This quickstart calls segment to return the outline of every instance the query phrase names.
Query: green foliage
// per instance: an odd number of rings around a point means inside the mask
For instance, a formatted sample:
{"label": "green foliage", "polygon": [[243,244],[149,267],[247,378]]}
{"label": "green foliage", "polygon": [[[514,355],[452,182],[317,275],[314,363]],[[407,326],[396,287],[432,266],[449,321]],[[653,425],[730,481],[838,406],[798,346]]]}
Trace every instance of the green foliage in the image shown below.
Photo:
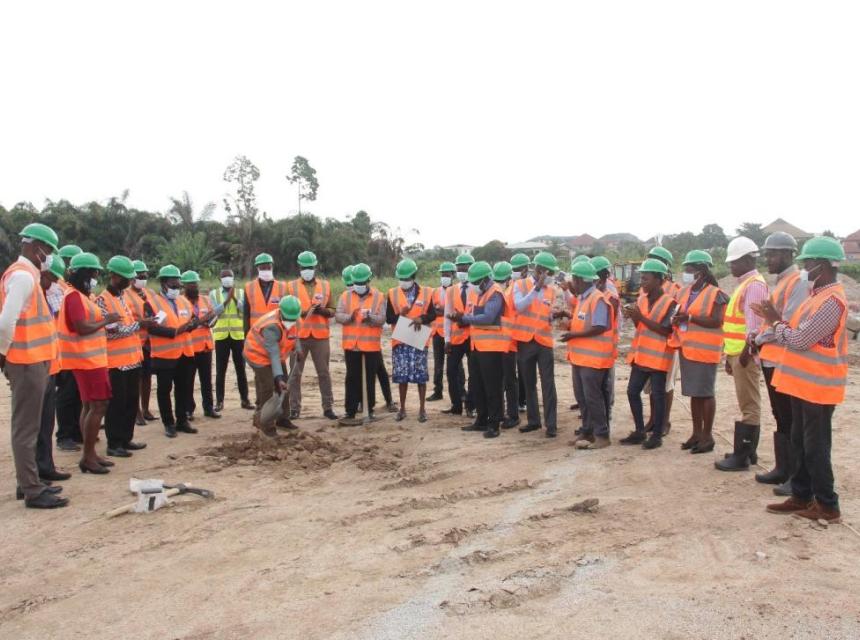
{"label": "green foliage", "polygon": [[750,238],[758,247],[762,246],[767,235],[763,230],[762,225],[758,223],[746,222],[736,229],[737,236],[744,236]]}
{"label": "green foliage", "polygon": [[698,237],[699,248],[708,250],[719,247],[726,247],[728,242],[727,238],[722,227],[717,224],[709,224],[704,226]]}
{"label": "green foliage", "polygon": [[301,200],[312,201],[316,200],[319,184],[316,174],[316,170],[312,168],[307,159],[301,156],[296,156],[291,167],[290,174],[286,176],[287,181],[297,186],[298,190],[298,211],[301,215]]}
{"label": "green foliage", "polygon": [[219,269],[215,253],[209,245],[206,233],[198,232],[183,231],[176,235],[161,247],[158,264],[172,264],[178,266],[180,271],[193,270],[208,278],[214,276]]}
{"label": "green foliage", "polygon": [[491,265],[499,261],[510,259],[510,252],[504,243],[498,240],[492,240],[485,245],[475,248],[472,254],[476,261],[485,261],[490,263]]}

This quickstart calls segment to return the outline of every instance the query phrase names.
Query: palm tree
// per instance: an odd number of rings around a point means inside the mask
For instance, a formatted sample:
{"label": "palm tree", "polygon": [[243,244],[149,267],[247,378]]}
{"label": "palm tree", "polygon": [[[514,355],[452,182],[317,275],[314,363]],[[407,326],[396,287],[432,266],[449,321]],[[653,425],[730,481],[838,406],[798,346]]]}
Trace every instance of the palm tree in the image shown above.
{"label": "palm tree", "polygon": [[188,192],[184,190],[180,198],[170,196],[171,206],[165,216],[173,223],[181,226],[186,230],[192,230],[196,222],[206,221],[210,220],[215,211],[216,205],[214,202],[207,202],[200,211],[195,215],[193,203]]}

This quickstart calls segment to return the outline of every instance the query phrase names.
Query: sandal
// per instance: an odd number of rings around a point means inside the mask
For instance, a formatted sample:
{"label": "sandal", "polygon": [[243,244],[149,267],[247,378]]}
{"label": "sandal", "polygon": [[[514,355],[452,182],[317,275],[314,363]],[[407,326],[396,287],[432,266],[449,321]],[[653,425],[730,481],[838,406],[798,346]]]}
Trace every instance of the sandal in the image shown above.
{"label": "sandal", "polygon": [[420,411],[418,419],[419,423],[423,423],[427,422],[428,417],[425,411]]}
{"label": "sandal", "polygon": [[398,411],[395,419],[399,422],[404,420],[406,416],[405,411],[405,410],[400,409],[402,410]]}

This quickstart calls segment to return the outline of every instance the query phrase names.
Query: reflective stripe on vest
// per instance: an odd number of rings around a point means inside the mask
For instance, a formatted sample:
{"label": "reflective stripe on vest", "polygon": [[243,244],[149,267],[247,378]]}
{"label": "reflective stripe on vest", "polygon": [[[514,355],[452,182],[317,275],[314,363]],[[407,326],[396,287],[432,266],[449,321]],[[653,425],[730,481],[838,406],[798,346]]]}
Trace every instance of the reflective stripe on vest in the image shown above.
{"label": "reflective stripe on vest", "polygon": [[[151,356],[159,359],[176,360],[184,355],[190,357],[194,355],[189,332],[184,332],[172,338],[163,337],[150,334]],[[191,307],[185,298],[181,296],[175,300],[177,312],[174,312],[173,307],[165,296],[161,292],[151,295],[151,302],[155,312],[163,311],[166,316],[162,326],[175,329],[189,321],[192,313]]]}
{"label": "reflective stripe on vest", "polygon": [[302,313],[308,315],[303,315],[299,335],[301,339],[311,337],[315,339],[326,339],[330,338],[329,318],[318,314],[306,314],[313,304],[323,307],[329,306],[331,295],[330,283],[326,280],[316,279],[315,284],[313,301],[309,297],[303,279],[296,279],[287,284],[287,292],[300,300]]}
{"label": "reflective stripe on vest", "polygon": [[264,298],[259,279],[256,279],[245,284],[245,303],[248,307],[250,316],[250,324],[251,326],[263,315],[268,312],[277,309],[279,301],[286,293],[286,286],[284,282],[275,280],[272,284],[268,301]]}
{"label": "reflective stripe on vest", "polygon": [[[388,299],[391,303],[395,313],[399,316],[405,310],[407,317],[414,320],[427,313],[432,302],[432,290],[426,287],[420,287],[412,306],[410,307],[405,292],[398,287],[392,287],[388,293]],[[402,342],[392,339],[392,347],[399,345]],[[431,341],[428,337],[427,344]]]}
{"label": "reflective stripe on vest", "polygon": [[510,339],[510,333],[503,328],[503,320],[505,308],[504,293],[499,285],[494,283],[479,298],[477,293],[472,293],[467,299],[470,309],[469,314],[482,310],[491,297],[496,293],[502,296],[503,305],[498,325],[471,325],[470,346],[472,351],[485,352],[496,352],[505,353],[509,351]]}
{"label": "reflective stripe on vest", "polygon": [[35,266],[16,261],[4,273],[0,281],[0,310],[4,306],[6,295],[6,282],[13,273],[20,271],[27,273],[33,278],[34,284],[29,298],[25,303],[17,319],[11,343],[6,355],[6,361],[16,364],[32,364],[56,360],[58,356],[57,326],[40,284],[40,272]]}
{"label": "reflective stripe on vest", "polygon": [[66,313],[66,299],[72,296],[78,296],[85,312],[88,322],[97,322],[103,319],[104,315],[100,308],[86,296],[72,287],[65,295],[58,318],[57,328],[59,341],[61,364],[63,370],[90,370],[108,367],[107,352],[107,342],[105,329],[101,328],[91,334],[85,335],[74,333],[68,328]]}
{"label": "reflective stripe on vest", "polygon": [[367,352],[381,352],[381,345],[382,327],[369,325],[362,322],[363,316],[357,312],[361,310],[368,310],[375,315],[383,313],[384,296],[379,290],[372,288],[363,298],[354,292],[344,291],[346,312],[352,317],[352,321],[348,324],[343,325],[343,333],[342,344],[344,351],[353,350]]}
{"label": "reflective stripe on vest", "polygon": [[[149,303],[152,308],[151,295],[148,289],[139,290],[135,289],[128,289],[125,294],[125,300],[130,304],[132,315],[135,321],[139,322],[144,319],[145,315],[144,304]],[[146,329],[140,328],[138,332],[138,338],[141,345],[144,345],[148,339],[148,333]]]}
{"label": "reflective stripe on vest", "polygon": [[743,350],[746,340],[747,334],[745,318],[743,308],[743,298],[747,287],[753,282],[760,282],[766,284],[761,274],[757,273],[741,283],[732,294],[725,313],[723,325],[724,351],[727,355],[734,356],[739,355]]}
{"label": "reflective stripe on vest", "polygon": [[433,290],[432,303],[436,310],[436,316],[432,323],[433,333],[432,335],[437,335],[440,337],[444,338],[445,302],[445,288],[440,286]]}
{"label": "reflective stripe on vest", "polygon": [[259,367],[271,366],[270,357],[265,347],[265,339],[262,333],[265,328],[271,326],[277,326],[280,330],[279,348],[281,362],[286,362],[287,356],[294,349],[298,335],[298,324],[294,325],[288,332],[284,329],[278,309],[265,314],[252,326],[244,343],[244,357],[250,363]]}
{"label": "reflective stripe on vest", "polygon": [[[218,341],[230,338],[237,340],[244,340],[245,336],[243,326],[243,319],[239,313],[238,308],[239,303],[244,299],[244,293],[242,289],[235,290],[234,298],[224,306],[224,311],[218,318],[212,330],[213,340]],[[213,291],[215,299],[217,305],[224,305],[224,297],[223,289],[219,287]]]}
{"label": "reflective stripe on vest", "polygon": [[[543,288],[540,296],[533,300],[528,308],[524,311],[517,311],[512,328],[512,335],[518,342],[528,342],[533,339],[541,345],[551,347],[553,346],[552,323],[552,306],[555,295],[555,288],[549,284]],[[517,280],[514,286],[514,291],[524,295],[529,293],[530,280]]]}
{"label": "reflective stripe on vest", "polygon": [[[107,366],[111,369],[139,364],[143,359],[140,340],[135,332],[123,337],[107,340]],[[123,292],[118,298],[106,290],[98,296],[104,303],[109,313],[115,313],[120,316],[119,325],[132,325],[135,321],[132,311],[125,302],[128,297],[136,295]]]}
{"label": "reflective stripe on vest", "polygon": [[806,351],[797,351],[787,347],[783,351],[781,359],[774,371],[772,382],[778,391],[814,404],[829,405],[840,404],[844,400],[848,369],[847,359],[848,345],[846,326],[847,312],[847,301],[842,283],[819,292],[803,302],[789,321],[789,328],[796,329],[815,315],[824,303],[833,298],[841,302],[842,312],[836,331],[833,336],[835,347],[825,347],[817,343]]}
{"label": "reflective stripe on vest", "polygon": [[613,328],[615,312],[612,303],[612,295],[608,292],[602,292],[594,286],[585,301],[578,301],[576,311],[572,316],[569,326],[569,332],[581,333],[591,329],[593,314],[600,300],[605,302],[609,308],[608,313],[609,326],[605,332],[595,336],[573,338],[567,342],[567,359],[574,365],[600,369],[607,369],[613,367],[617,354],[617,345],[614,335]]}
{"label": "reflective stripe on vest", "polygon": [[[801,283],[799,272],[795,271],[778,282],[775,288],[771,293],[770,300],[773,305],[779,314],[781,318],[785,319],[786,309],[789,300],[792,296],[796,287],[800,286],[806,288],[807,284]],[[776,364],[781,360],[784,349],[784,346],[779,345],[774,342],[769,342],[760,345],[760,358],[765,361]]]}
{"label": "reflective stripe on vest", "polygon": [[[709,328],[687,321],[687,330],[683,331],[679,326],[675,326],[669,341],[669,345],[676,348],[680,347],[683,355],[686,359],[697,362],[713,364],[720,362],[723,346],[723,330],[722,323],[717,327]],[[710,317],[721,289],[707,283],[693,302],[686,310],[689,316],[699,316]],[[692,293],[692,285],[683,288],[679,297],[679,308],[683,311]]]}
{"label": "reflective stripe on vest", "polygon": [[[190,336],[192,348],[194,353],[198,353],[210,351],[214,350],[214,343],[211,330],[208,324],[203,324],[191,331]],[[198,318],[205,316],[213,309],[212,304],[208,297],[198,295],[196,308],[192,301],[186,298],[193,314]]]}
{"label": "reflective stripe on vest", "polygon": [[[462,283],[455,287],[453,284],[447,292],[446,307],[446,314],[457,312],[463,314],[467,313],[467,309],[462,300]],[[470,326],[461,326],[456,322],[450,321],[450,334],[449,343],[452,345],[459,345],[465,343],[470,337]],[[467,304],[468,302],[468,288],[467,290]]]}
{"label": "reflective stripe on vest", "polygon": [[[669,371],[672,364],[674,349],[669,346],[668,337],[653,331],[640,322],[636,324],[636,330],[627,359],[627,363],[660,371]],[[662,292],[660,298],[655,302],[650,311],[648,309],[648,295],[640,296],[637,302],[638,307],[643,316],[658,324],[662,322],[669,311],[673,300],[669,295]]]}
{"label": "reflective stripe on vest", "polygon": [[508,339],[508,347],[507,351],[510,353],[516,353],[518,350],[518,344],[512,334],[516,316],[516,312],[514,304],[513,291],[513,286],[511,283],[504,292],[505,305],[501,320],[503,329]]}

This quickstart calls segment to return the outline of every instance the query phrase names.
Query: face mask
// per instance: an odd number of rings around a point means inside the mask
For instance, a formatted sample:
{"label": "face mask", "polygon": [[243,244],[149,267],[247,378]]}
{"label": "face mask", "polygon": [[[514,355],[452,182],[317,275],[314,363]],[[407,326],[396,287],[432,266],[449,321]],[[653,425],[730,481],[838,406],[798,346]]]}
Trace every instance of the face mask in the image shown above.
{"label": "face mask", "polygon": [[40,271],[44,272],[49,270],[53,262],[53,254],[45,255],[40,264]]}
{"label": "face mask", "polygon": [[259,279],[265,282],[272,281],[274,279],[273,274],[273,270],[259,270],[258,273]]}
{"label": "face mask", "polygon": [[468,272],[458,272],[457,271],[456,276],[459,282],[463,283],[467,281],[468,276]]}
{"label": "face mask", "polygon": [[98,280],[92,277],[89,281],[89,291],[94,291],[98,286]]}
{"label": "face mask", "polygon": [[180,294],[180,289],[176,288],[168,288],[165,293],[166,297],[171,300],[177,300]]}
{"label": "face mask", "polygon": [[353,286],[353,291],[359,295],[363,295],[367,293],[368,287],[365,283],[360,285],[358,284]]}
{"label": "face mask", "polygon": [[514,280],[518,280],[522,279],[523,274],[521,272],[513,271],[511,275],[511,279]]}
{"label": "face mask", "polygon": [[138,278],[134,280],[134,287],[139,290],[143,290],[146,287],[147,283],[147,279],[142,279]]}
{"label": "face mask", "polygon": [[686,285],[691,285],[695,283],[696,279],[695,274],[686,272],[682,273],[682,283]]}
{"label": "face mask", "polygon": [[449,276],[444,276],[440,278],[440,283],[442,287],[448,287],[450,286],[452,282],[452,278]]}
{"label": "face mask", "polygon": [[801,269],[799,273],[799,277],[800,281],[805,282],[810,282],[814,283],[815,278],[810,279],[811,275],[819,270],[820,265],[814,267],[811,270]]}
{"label": "face mask", "polygon": [[315,271],[314,269],[304,269],[299,272],[301,277],[304,281],[308,282],[314,279]]}
{"label": "face mask", "polygon": [[233,288],[234,284],[234,276],[226,276],[221,278],[221,283],[223,288],[228,289]]}
{"label": "face mask", "polygon": [[286,320],[281,322],[286,330],[290,330],[296,324],[295,321],[286,321]]}
{"label": "face mask", "polygon": [[412,286],[414,281],[410,280],[400,280],[399,283],[400,288],[405,291],[405,290],[409,290]]}
{"label": "face mask", "polygon": [[491,281],[488,280],[483,282],[478,285],[480,292],[485,292],[489,289],[491,285]]}

